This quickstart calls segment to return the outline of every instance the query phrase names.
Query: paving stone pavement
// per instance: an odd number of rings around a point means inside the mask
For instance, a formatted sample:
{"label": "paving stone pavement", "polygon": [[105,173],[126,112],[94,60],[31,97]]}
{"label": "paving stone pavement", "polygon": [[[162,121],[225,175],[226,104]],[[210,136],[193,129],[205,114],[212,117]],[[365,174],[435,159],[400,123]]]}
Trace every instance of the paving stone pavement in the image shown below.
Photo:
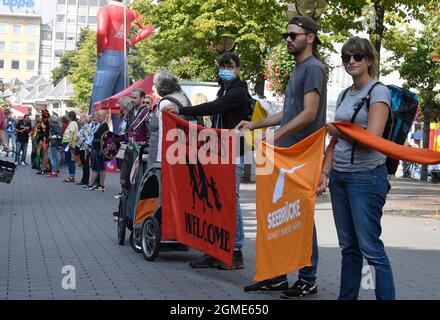
{"label": "paving stone pavement", "polygon": [[[28,167],[20,167],[11,185],[0,184],[0,299],[177,299],[181,300],[192,299],[226,300],[235,299],[253,300],[278,299],[279,293],[260,294],[246,294],[242,287],[251,283],[254,275],[256,218],[255,213],[255,185],[242,184],[241,198],[247,240],[243,249],[246,268],[242,270],[222,271],[215,269],[193,269],[187,264],[201,255],[199,251],[161,253],[154,262],[145,261],[143,256],[134,252],[128,244],[120,247],[117,243],[116,223],[112,220],[112,212],[116,210],[117,201],[112,197],[119,192],[116,174],[108,175],[106,192],[86,191],[79,186],[37,175]],[[394,216],[385,215],[383,219],[383,238],[392,264],[398,299],[440,299],[440,275],[438,266],[440,261],[440,220],[425,218]],[[319,294],[312,299],[336,299],[339,287],[341,257],[331,211],[323,198],[318,200],[315,219],[318,233],[319,251],[318,284]],[[65,290],[62,286],[63,277],[69,272],[62,273],[63,266],[74,266],[76,273],[76,290]],[[360,299],[374,299],[374,290],[360,290]],[[290,283],[296,280],[296,272],[289,275]]]}

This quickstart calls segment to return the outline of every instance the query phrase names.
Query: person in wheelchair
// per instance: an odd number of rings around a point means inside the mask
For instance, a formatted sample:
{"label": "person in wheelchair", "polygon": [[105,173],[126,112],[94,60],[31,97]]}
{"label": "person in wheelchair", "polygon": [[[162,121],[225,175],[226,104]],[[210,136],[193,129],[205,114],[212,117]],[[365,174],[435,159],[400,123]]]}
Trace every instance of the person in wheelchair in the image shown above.
{"label": "person in wheelchair", "polygon": [[[162,132],[162,113],[161,111],[163,107],[172,105],[179,108],[184,107],[191,107],[191,102],[179,84],[177,79],[170,71],[164,71],[155,75],[153,81],[153,91],[155,94],[158,101],[151,114],[148,120],[148,124],[150,136],[149,158],[151,163],[161,163]],[[203,121],[201,117],[180,115],[181,118],[190,121],[196,121],[198,125],[203,125]]]}
{"label": "person in wheelchair", "polygon": [[[161,110],[163,106],[172,104],[177,107],[191,107],[191,102],[180,86],[176,77],[168,71],[164,71],[155,75],[153,82],[153,90],[158,102],[154,107],[148,119],[148,130],[150,135],[149,140],[149,168],[153,166],[160,167],[162,153],[161,155],[162,139],[162,114]],[[161,246],[161,251],[175,250],[182,251],[187,251],[189,247],[178,243],[169,243],[169,244]],[[200,126],[203,122],[200,117],[190,116],[179,116],[189,121],[196,121]]]}

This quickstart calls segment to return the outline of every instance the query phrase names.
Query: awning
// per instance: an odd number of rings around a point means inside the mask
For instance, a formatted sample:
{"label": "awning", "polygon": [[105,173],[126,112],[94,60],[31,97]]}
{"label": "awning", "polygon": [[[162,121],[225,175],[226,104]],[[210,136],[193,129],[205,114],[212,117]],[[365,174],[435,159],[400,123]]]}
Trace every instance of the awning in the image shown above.
{"label": "awning", "polygon": [[11,106],[11,111],[13,116],[21,117],[29,114],[29,107],[27,106]]}
{"label": "awning", "polygon": [[119,113],[119,107],[118,103],[119,99],[126,96],[129,97],[134,89],[140,88],[144,91],[146,95],[153,97],[153,104],[154,102],[154,97],[152,89],[153,83],[153,75],[149,75],[145,80],[139,80],[132,85],[116,94],[106,99],[99,101],[94,104],[94,111],[103,110],[111,110],[111,113]]}

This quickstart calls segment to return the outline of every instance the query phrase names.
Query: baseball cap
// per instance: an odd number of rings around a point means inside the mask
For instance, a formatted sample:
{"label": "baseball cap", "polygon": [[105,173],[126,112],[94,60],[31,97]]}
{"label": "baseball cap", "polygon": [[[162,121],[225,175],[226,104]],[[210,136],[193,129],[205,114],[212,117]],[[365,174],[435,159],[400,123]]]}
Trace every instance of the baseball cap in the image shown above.
{"label": "baseball cap", "polygon": [[309,17],[305,16],[295,16],[290,20],[288,24],[294,24],[310,32],[315,34],[316,38],[316,42],[317,44],[321,44],[321,42],[319,38],[318,37],[318,27],[315,21]]}

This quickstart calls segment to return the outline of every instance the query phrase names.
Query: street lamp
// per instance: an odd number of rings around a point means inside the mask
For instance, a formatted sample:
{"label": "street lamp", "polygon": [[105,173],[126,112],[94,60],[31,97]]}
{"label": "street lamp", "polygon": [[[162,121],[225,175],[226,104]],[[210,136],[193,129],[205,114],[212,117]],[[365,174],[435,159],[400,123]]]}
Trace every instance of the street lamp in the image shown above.
{"label": "street lamp", "polygon": [[293,3],[287,5],[287,17],[289,20],[293,17],[298,15],[307,16],[315,20],[319,18],[325,10],[328,4],[328,0],[298,0]]}

